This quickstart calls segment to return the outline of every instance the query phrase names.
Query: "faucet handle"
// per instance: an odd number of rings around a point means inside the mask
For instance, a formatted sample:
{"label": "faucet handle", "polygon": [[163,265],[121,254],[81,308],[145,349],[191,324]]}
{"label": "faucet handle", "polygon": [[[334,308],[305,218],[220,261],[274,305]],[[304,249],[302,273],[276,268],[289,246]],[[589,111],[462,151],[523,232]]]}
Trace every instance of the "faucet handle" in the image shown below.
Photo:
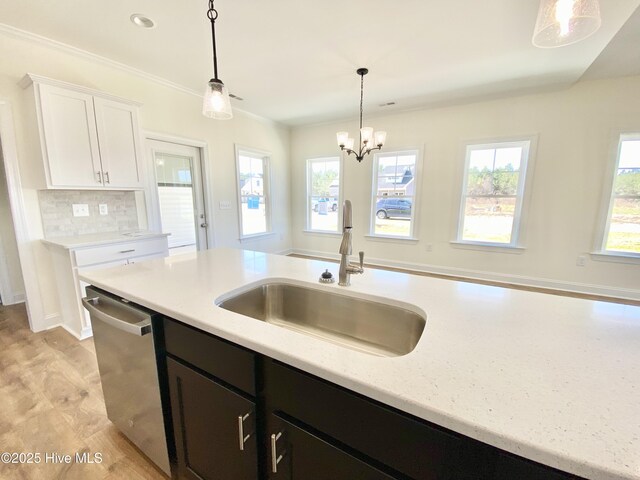
{"label": "faucet handle", "polygon": [[359,260],[360,268],[363,269],[364,257],[364,251],[360,251],[359,254]]}

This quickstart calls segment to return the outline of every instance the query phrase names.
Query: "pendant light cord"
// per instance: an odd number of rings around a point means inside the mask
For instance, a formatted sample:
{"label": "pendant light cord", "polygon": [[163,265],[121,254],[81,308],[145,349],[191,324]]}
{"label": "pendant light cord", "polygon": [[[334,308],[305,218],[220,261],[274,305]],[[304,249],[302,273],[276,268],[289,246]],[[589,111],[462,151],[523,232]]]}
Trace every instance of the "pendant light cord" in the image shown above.
{"label": "pendant light cord", "polygon": [[364,74],[365,73],[361,74],[361,88],[360,109],[360,121],[359,142],[359,146],[358,146],[360,154],[361,154],[362,150],[362,131],[361,131],[363,124],[363,88]]}
{"label": "pendant light cord", "polygon": [[210,19],[211,23],[213,55],[214,79],[218,80],[217,59],[216,43],[215,28],[215,21],[218,17],[218,13],[215,9],[213,0],[209,0],[209,8],[206,16]]}

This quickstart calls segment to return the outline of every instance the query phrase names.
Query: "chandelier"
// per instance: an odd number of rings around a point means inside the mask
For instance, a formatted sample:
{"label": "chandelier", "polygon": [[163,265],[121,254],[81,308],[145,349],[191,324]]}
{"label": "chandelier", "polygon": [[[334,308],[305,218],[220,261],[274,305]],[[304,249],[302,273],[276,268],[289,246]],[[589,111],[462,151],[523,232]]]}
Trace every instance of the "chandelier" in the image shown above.
{"label": "chandelier", "polygon": [[219,119],[230,119],[233,117],[228,90],[222,81],[218,78],[217,59],[215,28],[215,22],[219,13],[215,10],[213,0],[209,0],[209,7],[207,15],[211,23],[213,54],[214,77],[208,82],[203,101],[203,115],[210,118]]}
{"label": "chandelier", "polygon": [[360,115],[360,121],[359,144],[358,150],[354,150],[354,139],[349,137],[349,132],[337,132],[337,141],[339,146],[342,151],[346,151],[348,155],[354,154],[359,163],[362,161],[365,155],[369,154],[372,150],[380,150],[384,144],[386,139],[386,131],[381,131],[373,132],[373,128],[369,127],[363,127],[363,83],[364,77],[368,72],[368,68],[360,68],[355,72],[361,76]]}

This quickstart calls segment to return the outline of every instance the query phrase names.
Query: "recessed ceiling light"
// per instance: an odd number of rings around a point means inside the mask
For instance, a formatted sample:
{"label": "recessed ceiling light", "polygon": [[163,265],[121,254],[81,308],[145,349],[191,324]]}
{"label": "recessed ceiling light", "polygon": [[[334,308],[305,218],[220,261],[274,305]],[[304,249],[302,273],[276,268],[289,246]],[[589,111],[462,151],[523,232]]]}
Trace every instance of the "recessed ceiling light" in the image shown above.
{"label": "recessed ceiling light", "polygon": [[131,22],[135,25],[139,27],[148,29],[155,27],[155,22],[148,17],[142,14],[133,14],[130,18]]}

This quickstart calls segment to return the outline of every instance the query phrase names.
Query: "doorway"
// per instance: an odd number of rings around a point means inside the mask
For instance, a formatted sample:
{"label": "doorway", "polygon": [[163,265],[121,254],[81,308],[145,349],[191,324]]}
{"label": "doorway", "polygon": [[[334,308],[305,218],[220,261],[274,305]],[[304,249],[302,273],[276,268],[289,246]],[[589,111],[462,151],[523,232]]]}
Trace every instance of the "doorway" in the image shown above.
{"label": "doorway", "polygon": [[169,254],[173,255],[206,249],[208,245],[208,227],[203,178],[203,168],[200,148],[187,145],[154,139],[148,139],[151,155],[152,165],[155,181],[155,209],[157,213],[157,221],[163,233],[171,233],[168,238]]}

